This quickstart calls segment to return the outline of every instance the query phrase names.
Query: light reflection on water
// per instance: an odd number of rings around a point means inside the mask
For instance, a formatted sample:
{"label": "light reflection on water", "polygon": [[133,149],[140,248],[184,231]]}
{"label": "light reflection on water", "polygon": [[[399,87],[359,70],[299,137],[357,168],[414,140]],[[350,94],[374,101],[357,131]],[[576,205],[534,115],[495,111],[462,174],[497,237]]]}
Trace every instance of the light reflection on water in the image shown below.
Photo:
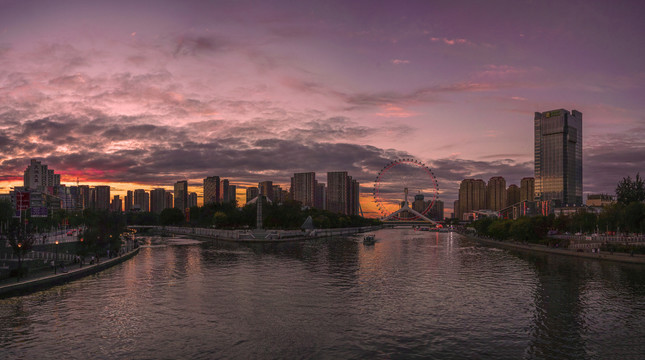
{"label": "light reflection on water", "polygon": [[169,358],[408,358],[414,356],[445,358],[630,358],[637,359],[645,356],[645,272],[641,267],[554,256],[518,254],[477,245],[451,233],[415,232],[406,228],[377,231],[377,244],[367,247],[357,238],[338,238],[291,244],[242,245],[227,243],[192,244],[186,239],[144,238],[147,244],[135,258],[99,274],[28,296],[0,300],[0,358]]}

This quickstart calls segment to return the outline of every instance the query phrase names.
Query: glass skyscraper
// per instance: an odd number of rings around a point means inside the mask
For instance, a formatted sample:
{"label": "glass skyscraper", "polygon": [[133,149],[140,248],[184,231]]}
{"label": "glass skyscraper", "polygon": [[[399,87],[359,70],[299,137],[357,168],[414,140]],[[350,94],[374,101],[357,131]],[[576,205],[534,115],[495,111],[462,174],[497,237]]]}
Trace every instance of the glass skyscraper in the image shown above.
{"label": "glass skyscraper", "polygon": [[562,205],[582,205],[582,113],[575,110],[570,111],[563,109],[541,112],[536,112],[534,121],[535,131],[535,200],[544,201],[554,200]]}

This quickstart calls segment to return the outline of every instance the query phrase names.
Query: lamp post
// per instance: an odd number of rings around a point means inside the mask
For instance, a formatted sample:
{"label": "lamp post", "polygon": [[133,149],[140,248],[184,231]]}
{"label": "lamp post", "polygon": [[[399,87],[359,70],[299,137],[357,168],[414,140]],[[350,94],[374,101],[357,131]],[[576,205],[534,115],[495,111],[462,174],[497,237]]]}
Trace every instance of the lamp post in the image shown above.
{"label": "lamp post", "polygon": [[57,272],[57,258],[58,246],[59,242],[57,239],[55,242],[55,258],[54,265],[55,275]]}
{"label": "lamp post", "polygon": [[21,265],[22,267],[21,257],[22,243],[20,242],[17,244],[18,248],[18,268],[17,281],[19,282],[21,277],[22,271]]}

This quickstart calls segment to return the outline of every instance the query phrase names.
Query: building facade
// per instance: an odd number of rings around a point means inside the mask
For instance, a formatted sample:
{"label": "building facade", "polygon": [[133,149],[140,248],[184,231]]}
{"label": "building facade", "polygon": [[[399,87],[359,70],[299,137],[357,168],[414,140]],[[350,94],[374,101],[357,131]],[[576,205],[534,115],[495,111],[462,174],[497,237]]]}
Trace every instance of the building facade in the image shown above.
{"label": "building facade", "polygon": [[188,208],[197,207],[198,199],[197,193],[193,192],[190,192],[188,196]]}
{"label": "building facade", "polygon": [[166,193],[165,189],[161,188],[156,188],[150,191],[150,211],[158,214],[162,212],[166,208]]}
{"label": "building facade", "polygon": [[179,181],[174,184],[174,208],[179,208],[183,213],[188,206],[188,185],[186,180],[182,180],[184,181]]}
{"label": "building facade", "polygon": [[256,187],[250,187],[246,189],[246,203],[247,203],[255,198],[259,195],[259,189]]}
{"label": "building facade", "polygon": [[487,201],[486,208],[494,211],[498,211],[506,207],[507,199],[506,181],[502,176],[498,176],[490,178],[486,189],[487,195]]}
{"label": "building facade", "polygon": [[519,187],[515,184],[511,184],[507,189],[507,197],[506,206],[510,206],[512,205],[520,202],[520,196],[521,192]]}
{"label": "building facade", "polygon": [[217,203],[221,202],[220,191],[221,193],[220,186],[220,176],[212,176],[204,179],[203,182],[203,192],[204,196],[203,201],[205,205],[209,203]]}
{"label": "building facade", "polygon": [[564,205],[582,205],[582,177],[583,173],[582,162],[582,113],[576,110],[570,111],[563,109],[535,113],[534,121],[535,185],[535,199],[541,201],[556,201]]}
{"label": "building facade", "polygon": [[150,210],[150,197],[148,193],[144,190],[142,189],[135,189],[134,192],[133,205],[133,209],[137,209],[144,212],[149,212]]}
{"label": "building facade", "polygon": [[291,179],[291,191],[293,200],[298,201],[304,206],[311,207],[315,207],[315,197],[316,185],[315,172],[307,172],[305,173],[294,173],[294,175]]}
{"label": "building facade", "polygon": [[526,177],[521,180],[520,187],[520,201],[534,201],[535,199],[535,181],[533,177]]}
{"label": "building facade", "polygon": [[459,220],[463,219],[463,214],[478,210],[486,209],[486,183],[481,179],[465,179],[460,184],[458,204],[459,206],[456,216]]}

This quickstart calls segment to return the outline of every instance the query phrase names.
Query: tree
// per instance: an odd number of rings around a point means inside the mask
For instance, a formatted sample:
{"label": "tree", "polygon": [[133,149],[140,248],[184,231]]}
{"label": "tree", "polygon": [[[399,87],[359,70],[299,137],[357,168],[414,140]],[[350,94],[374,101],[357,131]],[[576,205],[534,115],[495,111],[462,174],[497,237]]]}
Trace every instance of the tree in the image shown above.
{"label": "tree", "polygon": [[623,178],[618,184],[616,190],[617,197],[617,201],[622,204],[627,205],[633,202],[641,202],[645,201],[645,184],[643,180],[637,172],[636,178],[633,180],[628,176],[627,178]]}
{"label": "tree", "polygon": [[168,208],[163,210],[160,214],[160,221],[161,225],[179,225],[183,223],[185,219],[184,214],[180,209],[174,208]]}
{"label": "tree", "polygon": [[22,266],[22,260],[27,253],[31,250],[34,244],[35,240],[34,236],[30,233],[26,227],[23,228],[20,223],[14,223],[7,233],[7,238],[12,249],[14,254],[18,257],[18,268],[16,273],[18,282],[23,273]]}

